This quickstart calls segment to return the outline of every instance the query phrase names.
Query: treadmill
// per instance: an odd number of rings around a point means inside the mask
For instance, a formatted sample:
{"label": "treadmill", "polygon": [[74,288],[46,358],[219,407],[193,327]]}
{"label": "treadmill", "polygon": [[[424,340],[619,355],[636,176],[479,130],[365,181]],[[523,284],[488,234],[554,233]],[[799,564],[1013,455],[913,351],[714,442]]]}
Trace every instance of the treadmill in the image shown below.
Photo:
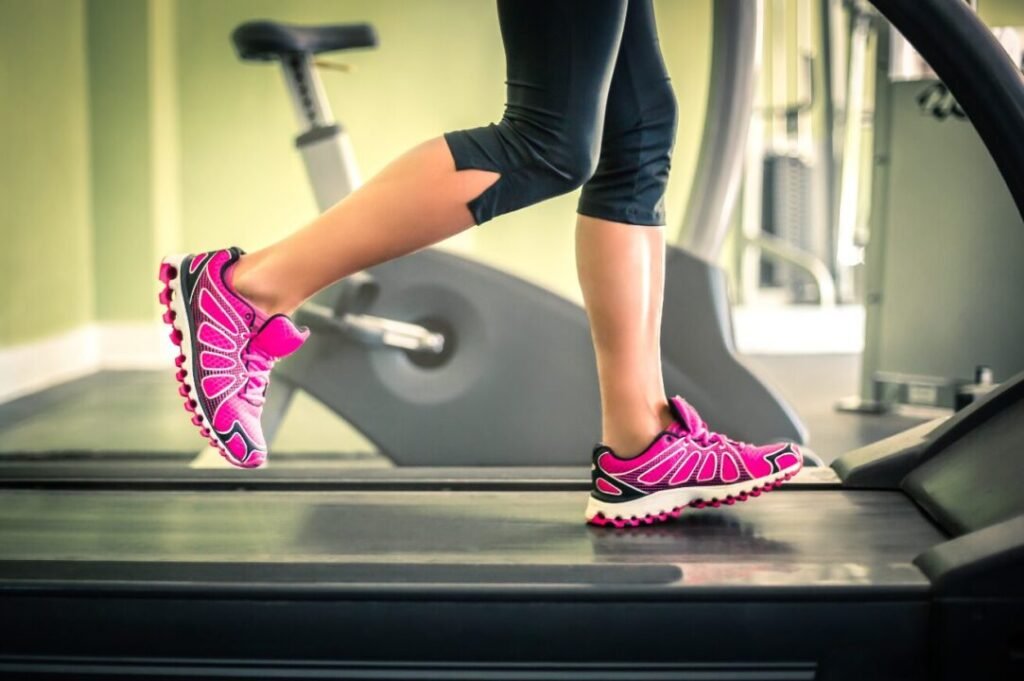
{"label": "treadmill", "polygon": [[[956,414],[848,454],[753,503],[685,513],[677,522],[628,530],[588,527],[581,522],[589,474],[585,469],[406,468],[338,471],[270,469],[256,472],[83,464],[0,463],[0,677],[14,679],[478,679],[482,680],[853,679],[1022,679],[1024,670],[1024,383],[1023,373]],[[933,64],[974,122],[1024,209],[1024,86],[1020,74],[966,5],[958,0],[875,0],[875,4]]]}

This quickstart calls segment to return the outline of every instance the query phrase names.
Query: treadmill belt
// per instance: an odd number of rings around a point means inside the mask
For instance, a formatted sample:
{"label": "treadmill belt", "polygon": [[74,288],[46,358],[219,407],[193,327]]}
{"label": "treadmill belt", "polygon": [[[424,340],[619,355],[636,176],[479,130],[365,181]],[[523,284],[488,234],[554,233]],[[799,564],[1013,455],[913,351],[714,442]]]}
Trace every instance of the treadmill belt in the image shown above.
{"label": "treadmill belt", "polygon": [[854,590],[871,587],[873,594],[920,594],[928,588],[927,580],[910,562],[919,552],[945,539],[900,492],[782,489],[754,501],[713,510],[686,510],[678,521],[623,531],[585,526],[581,519],[586,496],[578,492],[468,492],[464,491],[344,492],[120,491],[6,490],[0,492],[0,588],[37,588],[144,589],[147,593],[219,589],[260,591],[348,591],[366,586],[501,589],[595,586],[649,589],[682,598],[705,589],[772,588]]}

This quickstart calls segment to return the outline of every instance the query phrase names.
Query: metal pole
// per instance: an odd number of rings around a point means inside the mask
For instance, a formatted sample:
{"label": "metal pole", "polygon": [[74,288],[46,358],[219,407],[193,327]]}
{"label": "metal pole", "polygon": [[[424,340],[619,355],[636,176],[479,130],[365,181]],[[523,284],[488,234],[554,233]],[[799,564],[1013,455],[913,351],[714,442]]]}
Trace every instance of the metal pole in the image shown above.
{"label": "metal pole", "polygon": [[716,0],[714,6],[712,60],[707,110],[699,159],[678,244],[699,257],[710,262],[716,261],[729,228],[743,169],[747,134],[750,124],[760,66],[763,6],[763,0]]}

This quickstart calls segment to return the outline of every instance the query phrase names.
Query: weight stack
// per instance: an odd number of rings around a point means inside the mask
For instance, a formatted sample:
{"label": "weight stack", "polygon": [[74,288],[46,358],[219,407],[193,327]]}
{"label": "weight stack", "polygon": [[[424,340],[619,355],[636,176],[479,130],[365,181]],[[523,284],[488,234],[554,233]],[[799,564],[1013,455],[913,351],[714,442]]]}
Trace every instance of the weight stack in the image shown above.
{"label": "weight stack", "polygon": [[[814,252],[814,240],[812,220],[812,170],[809,164],[796,154],[770,153],[765,156],[763,169],[762,230],[804,251]],[[809,274],[795,266],[770,256],[763,256],[761,264],[761,286],[788,289],[791,302],[817,302],[817,290]]]}

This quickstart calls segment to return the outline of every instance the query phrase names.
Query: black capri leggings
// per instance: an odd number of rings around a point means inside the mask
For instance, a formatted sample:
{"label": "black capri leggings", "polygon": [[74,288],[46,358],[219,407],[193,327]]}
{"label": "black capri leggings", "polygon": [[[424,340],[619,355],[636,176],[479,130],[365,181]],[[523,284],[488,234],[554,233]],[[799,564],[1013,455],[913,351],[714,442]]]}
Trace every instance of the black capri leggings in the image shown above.
{"label": "black capri leggings", "polygon": [[477,224],[582,186],[579,214],[636,225],[664,225],[664,198],[677,119],[676,102],[660,51],[651,0],[498,0],[498,11],[507,64],[507,104],[500,123],[444,134],[458,169],[479,169],[500,173],[499,180],[467,205]]}

